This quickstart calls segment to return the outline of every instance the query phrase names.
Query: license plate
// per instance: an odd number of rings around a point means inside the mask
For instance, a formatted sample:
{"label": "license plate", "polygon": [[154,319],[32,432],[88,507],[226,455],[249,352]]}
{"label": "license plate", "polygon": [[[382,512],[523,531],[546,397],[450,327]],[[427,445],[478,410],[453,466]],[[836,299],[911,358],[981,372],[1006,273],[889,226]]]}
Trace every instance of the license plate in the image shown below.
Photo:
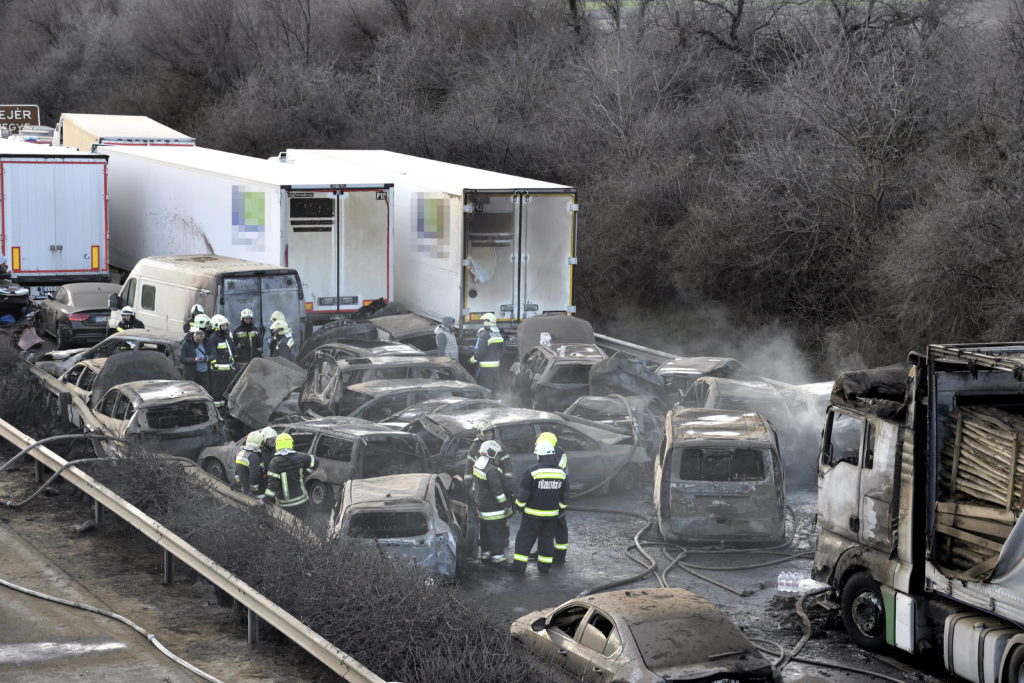
{"label": "license plate", "polygon": [[93,322],[96,323],[104,323],[108,321],[108,316],[107,316],[98,315],[93,317]]}

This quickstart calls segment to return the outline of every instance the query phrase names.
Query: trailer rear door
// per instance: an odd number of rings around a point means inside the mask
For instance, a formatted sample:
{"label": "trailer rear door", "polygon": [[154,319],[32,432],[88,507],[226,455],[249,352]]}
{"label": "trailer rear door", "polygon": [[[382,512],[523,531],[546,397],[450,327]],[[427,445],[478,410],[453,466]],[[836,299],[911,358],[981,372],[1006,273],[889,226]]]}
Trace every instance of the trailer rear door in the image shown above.
{"label": "trailer rear door", "polygon": [[518,322],[529,316],[546,312],[572,312],[572,280],[574,259],[576,203],[573,192],[543,193],[517,190],[511,193],[466,191],[464,238],[463,317],[465,321],[478,320],[484,313],[494,312],[499,320]]}
{"label": "trailer rear door", "polygon": [[314,317],[326,318],[344,312],[353,312],[369,301],[380,298],[391,301],[390,261],[390,203],[389,190],[385,188],[355,189],[302,189],[294,187],[288,193],[287,264],[303,274],[308,313]]}
{"label": "trailer rear door", "polygon": [[0,159],[0,182],[3,194],[2,235],[4,257],[16,277],[27,280],[34,279],[100,276],[107,274],[106,162],[100,158],[26,158]]}

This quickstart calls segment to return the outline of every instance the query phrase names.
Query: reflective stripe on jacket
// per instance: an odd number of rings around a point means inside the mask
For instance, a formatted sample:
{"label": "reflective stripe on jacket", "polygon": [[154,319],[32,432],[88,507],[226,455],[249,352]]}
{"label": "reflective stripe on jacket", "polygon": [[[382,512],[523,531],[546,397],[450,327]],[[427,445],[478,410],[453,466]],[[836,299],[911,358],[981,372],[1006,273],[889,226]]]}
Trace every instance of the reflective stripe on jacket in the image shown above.
{"label": "reflective stripe on jacket", "polygon": [[318,467],[317,459],[312,455],[285,449],[278,451],[270,464],[268,474],[268,485],[265,494],[268,498],[274,499],[280,507],[290,507],[307,502],[309,498],[305,483],[306,477]]}
{"label": "reflective stripe on jacket", "polygon": [[515,503],[525,514],[538,517],[556,517],[567,507],[569,484],[568,477],[565,471],[558,467],[558,459],[554,453],[543,457],[524,472],[521,480],[519,492]]}

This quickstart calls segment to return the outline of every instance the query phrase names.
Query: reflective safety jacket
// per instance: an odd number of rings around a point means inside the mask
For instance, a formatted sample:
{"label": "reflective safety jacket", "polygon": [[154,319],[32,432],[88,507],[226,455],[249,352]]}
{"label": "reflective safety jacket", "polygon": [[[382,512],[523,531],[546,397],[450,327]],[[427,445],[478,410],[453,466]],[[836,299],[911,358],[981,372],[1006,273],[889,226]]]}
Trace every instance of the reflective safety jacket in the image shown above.
{"label": "reflective safety jacket", "polygon": [[505,341],[498,327],[493,325],[492,327],[483,327],[478,333],[471,362],[478,362],[480,368],[499,368]]}
{"label": "reflective safety jacket", "polygon": [[210,370],[215,371],[229,371],[234,369],[234,354],[229,341],[229,335],[217,329],[211,336],[210,341],[210,345],[213,355],[210,362]]}
{"label": "reflective safety jacket", "polygon": [[263,341],[262,334],[259,329],[252,324],[247,325],[243,323],[236,327],[231,334],[231,340],[235,354],[235,358],[238,363],[248,363],[254,358],[262,356],[263,350]]}
{"label": "reflective safety jacket", "polygon": [[293,362],[295,361],[295,343],[291,332],[284,334],[271,334],[269,345],[270,357],[280,357]]}
{"label": "reflective safety jacket", "polygon": [[546,518],[558,517],[567,507],[569,492],[569,481],[566,472],[558,466],[558,456],[554,454],[544,456],[524,472],[515,503],[525,515]]}
{"label": "reflective safety jacket", "polygon": [[474,463],[473,471],[475,495],[479,518],[485,521],[498,520],[510,517],[513,513],[511,495],[506,489],[502,472],[492,459],[481,454]]}
{"label": "reflective safety jacket", "polygon": [[238,489],[244,493],[248,493],[252,495],[259,495],[266,475],[266,470],[260,448],[246,445],[236,454],[234,466],[234,481]]}
{"label": "reflective safety jacket", "polygon": [[309,454],[298,452],[288,449],[283,449],[277,451],[268,468],[268,484],[265,493],[266,497],[275,501],[279,507],[285,508],[295,506],[307,502],[309,498],[305,483],[306,476],[317,468],[318,463],[315,457]]}
{"label": "reflective safety jacket", "polygon": [[[503,478],[503,485],[507,492],[514,498],[516,493],[515,483],[513,480],[513,465],[511,457],[503,447],[495,461],[497,467]],[[473,478],[473,470],[477,460],[480,456],[479,450],[482,444],[489,439],[484,439],[477,437],[471,444],[467,452],[465,474],[466,481],[471,483],[475,481]]]}
{"label": "reflective safety jacket", "polygon": [[116,332],[122,332],[131,329],[145,329],[145,325],[136,318],[133,315],[127,323],[122,316],[116,327]]}
{"label": "reflective safety jacket", "polygon": [[555,448],[555,455],[558,460],[558,467],[564,471],[568,474],[568,460],[566,451],[560,447],[556,445]]}

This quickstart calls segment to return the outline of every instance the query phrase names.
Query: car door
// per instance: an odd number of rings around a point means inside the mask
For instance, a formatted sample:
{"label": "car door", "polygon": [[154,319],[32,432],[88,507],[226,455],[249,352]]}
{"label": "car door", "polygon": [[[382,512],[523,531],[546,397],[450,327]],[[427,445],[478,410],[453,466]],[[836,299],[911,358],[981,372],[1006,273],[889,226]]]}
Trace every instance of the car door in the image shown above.
{"label": "car door", "polygon": [[568,659],[570,664],[584,672],[588,680],[604,682],[611,682],[623,663],[619,660],[622,650],[621,637],[611,618],[595,608],[590,613],[577,631],[575,639],[579,644],[578,650],[569,651]]}
{"label": "car door", "polygon": [[353,464],[354,441],[333,435],[321,434],[317,440],[311,452],[317,459],[319,472],[314,471],[313,478],[321,479],[337,487],[335,494],[340,493],[340,486],[353,477],[354,462]]}
{"label": "car door", "polygon": [[570,482],[578,490],[601,483],[610,473],[609,455],[593,440],[563,423],[540,423],[540,430],[554,433],[558,439],[557,445],[566,452]]}
{"label": "car door", "polygon": [[524,471],[536,461],[534,450],[537,432],[535,425],[531,423],[513,423],[499,426],[496,430],[497,439],[511,459],[513,464],[513,471],[512,475],[517,485]]}
{"label": "car door", "polygon": [[463,540],[463,531],[454,516],[448,504],[447,497],[435,478],[432,484],[434,505],[437,519],[441,522],[435,529],[435,537],[433,541],[438,544],[437,551],[442,551],[450,555],[452,566],[457,566],[457,559],[459,555],[459,547]]}
{"label": "car door", "polygon": [[586,605],[570,604],[555,611],[547,617],[543,634],[531,641],[541,653],[561,665],[567,667],[571,666],[570,657],[579,648],[575,638],[590,611],[590,607]]}
{"label": "car door", "polygon": [[818,474],[818,520],[822,528],[843,537],[853,540],[859,540],[861,455],[865,430],[864,419],[841,411],[833,407],[829,409],[823,439]]}

